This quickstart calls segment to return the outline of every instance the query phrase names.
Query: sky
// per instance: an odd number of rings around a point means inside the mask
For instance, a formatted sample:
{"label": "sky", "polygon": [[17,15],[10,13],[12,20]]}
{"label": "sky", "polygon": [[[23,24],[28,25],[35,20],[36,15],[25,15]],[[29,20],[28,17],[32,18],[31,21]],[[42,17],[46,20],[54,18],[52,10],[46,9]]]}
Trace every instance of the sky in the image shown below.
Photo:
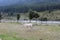
{"label": "sky", "polygon": [[3,6],[13,4],[17,3],[19,0],[0,0],[0,6]]}
{"label": "sky", "polygon": [[[18,3],[23,2],[21,3],[26,2],[32,1],[30,2],[36,1],[38,0],[1,0],[0,1],[0,6],[3,6],[10,5],[20,2]],[[44,1],[48,2],[53,1],[57,2],[58,1],[60,4],[60,0],[39,0],[37,1],[40,2],[44,2],[42,1],[46,2]]]}
{"label": "sky", "polygon": [[20,4],[20,2],[24,3],[22,2],[27,2],[29,0],[0,0],[0,6],[3,6],[15,4],[19,2]]}

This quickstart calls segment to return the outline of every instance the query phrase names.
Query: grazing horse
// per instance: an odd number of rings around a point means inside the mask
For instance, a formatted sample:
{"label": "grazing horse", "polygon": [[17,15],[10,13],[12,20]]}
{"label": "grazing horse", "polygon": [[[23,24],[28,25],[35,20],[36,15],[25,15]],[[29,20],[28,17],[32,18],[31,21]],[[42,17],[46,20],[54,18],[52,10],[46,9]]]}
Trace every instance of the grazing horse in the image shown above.
{"label": "grazing horse", "polygon": [[26,27],[28,28],[32,28],[33,24],[31,23],[26,23],[22,25]]}

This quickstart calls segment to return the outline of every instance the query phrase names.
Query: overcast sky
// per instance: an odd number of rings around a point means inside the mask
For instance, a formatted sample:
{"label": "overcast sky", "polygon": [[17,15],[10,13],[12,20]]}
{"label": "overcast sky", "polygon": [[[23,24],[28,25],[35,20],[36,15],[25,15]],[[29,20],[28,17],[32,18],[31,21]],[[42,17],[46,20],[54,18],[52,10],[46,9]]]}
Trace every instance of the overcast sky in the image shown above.
{"label": "overcast sky", "polygon": [[19,2],[20,4],[20,1],[23,3],[24,2],[33,1],[37,1],[40,2],[38,1],[43,2],[43,1],[46,2],[44,1],[48,2],[52,1],[59,2],[60,4],[60,0],[5,0],[0,0],[0,6],[2,6],[14,4]]}
{"label": "overcast sky", "polygon": [[0,6],[3,6],[13,4],[18,2],[20,0],[0,0]]}

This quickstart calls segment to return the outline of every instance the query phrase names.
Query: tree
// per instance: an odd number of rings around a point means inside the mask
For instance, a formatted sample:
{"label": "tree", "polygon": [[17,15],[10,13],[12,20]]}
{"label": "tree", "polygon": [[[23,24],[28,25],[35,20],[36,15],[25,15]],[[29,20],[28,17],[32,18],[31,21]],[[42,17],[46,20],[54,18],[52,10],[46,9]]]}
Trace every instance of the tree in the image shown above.
{"label": "tree", "polygon": [[34,18],[36,18],[36,21],[38,17],[39,19],[39,15],[40,14],[36,13],[34,14]]}
{"label": "tree", "polygon": [[36,18],[36,22],[37,20],[37,19],[39,16],[39,14],[34,12],[35,11],[30,10],[29,13],[29,19],[32,20],[34,18]]}
{"label": "tree", "polygon": [[17,14],[17,22],[18,22],[20,18],[20,14]]}
{"label": "tree", "polygon": [[36,17],[36,24],[37,22],[37,18],[39,18],[39,14],[37,13],[35,13],[34,16],[35,19]]}
{"label": "tree", "polygon": [[0,13],[0,21],[1,23],[2,16]]}
{"label": "tree", "polygon": [[31,19],[32,20],[34,16],[34,13],[31,9],[29,12],[29,19],[31,23]]}

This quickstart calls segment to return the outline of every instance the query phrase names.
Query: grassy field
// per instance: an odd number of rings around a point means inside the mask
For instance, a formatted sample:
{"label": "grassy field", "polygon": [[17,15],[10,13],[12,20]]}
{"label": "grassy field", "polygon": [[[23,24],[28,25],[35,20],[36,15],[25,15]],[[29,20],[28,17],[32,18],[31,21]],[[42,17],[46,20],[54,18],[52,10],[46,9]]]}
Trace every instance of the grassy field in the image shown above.
{"label": "grassy field", "polygon": [[60,26],[58,25],[35,25],[31,28],[33,29],[30,29],[26,27],[25,27],[20,23],[0,23],[0,39],[5,40],[41,40],[39,39],[44,40],[60,40]]}

